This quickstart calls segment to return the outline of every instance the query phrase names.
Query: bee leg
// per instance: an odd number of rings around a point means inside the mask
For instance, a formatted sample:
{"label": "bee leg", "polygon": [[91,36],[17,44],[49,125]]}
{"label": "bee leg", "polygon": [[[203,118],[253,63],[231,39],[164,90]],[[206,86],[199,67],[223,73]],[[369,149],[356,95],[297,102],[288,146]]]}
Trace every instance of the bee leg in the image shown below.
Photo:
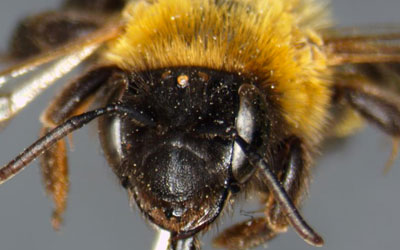
{"label": "bee leg", "polygon": [[268,241],[275,237],[278,233],[268,226],[268,222],[265,217],[260,217],[258,218],[253,218],[249,220],[236,224],[226,229],[216,237],[213,240],[213,244],[218,247],[228,249],[246,249],[250,248],[255,247]]}
{"label": "bee leg", "polygon": [[103,18],[99,17],[100,14],[95,15],[88,12],[82,12],[71,10],[65,11],[50,11],[26,18],[18,24],[12,36],[10,47],[10,53],[9,57],[19,60],[28,58],[61,46],[80,37],[82,37],[102,26],[103,22],[108,18]]}
{"label": "bee leg", "polygon": [[[111,67],[104,67],[95,69],[68,85],[61,93],[48,107],[42,116],[43,127],[40,134],[41,137],[47,134],[58,125],[62,123],[69,118],[73,116],[84,112],[92,101],[95,94],[100,87],[109,80],[115,69]],[[57,142],[48,150],[43,153],[41,157],[41,169],[43,180],[47,194],[53,199],[54,207],[52,218],[52,227],[58,230],[62,222],[62,215],[66,209],[66,205],[69,185],[68,174],[68,167],[66,151],[66,142],[64,138]]]}
{"label": "bee leg", "polygon": [[379,127],[381,130],[394,137],[400,137],[400,102],[397,97],[385,90],[366,84],[356,84],[348,86],[337,86],[336,88],[338,95],[342,96],[356,111],[360,113],[362,117]]}
{"label": "bee leg", "polygon": [[400,137],[400,102],[396,96],[386,90],[367,84],[360,84],[356,79],[347,85],[338,85],[335,90],[337,98],[343,99],[365,119],[375,125],[393,138],[393,145],[391,154],[385,165],[384,173],[387,173],[393,164],[398,153],[398,145]]}
{"label": "bee leg", "polygon": [[[57,142],[49,149],[43,153],[40,159],[41,170],[43,181],[47,195],[51,197],[53,201],[54,205],[52,216],[52,226],[55,230],[59,230],[60,226],[62,222],[62,215],[66,208],[67,199],[69,187],[68,171],[68,167],[66,151],[66,144],[65,139],[62,139]],[[41,129],[40,136],[41,137],[45,135],[52,129],[46,126]]]}
{"label": "bee leg", "polygon": [[[294,205],[298,207],[302,197],[308,176],[306,155],[300,138],[293,136],[284,141],[284,146],[281,152],[280,162],[282,162],[283,168],[278,175],[281,184],[287,193]],[[286,231],[289,224],[286,217],[283,212],[281,207],[278,204],[275,198],[270,194],[266,207],[266,216],[269,226],[274,229],[274,231],[282,232]]]}
{"label": "bee leg", "polygon": [[65,7],[68,8],[77,9],[83,11],[109,12],[113,12],[120,11],[122,10],[125,4],[126,0],[66,0],[64,4]]}

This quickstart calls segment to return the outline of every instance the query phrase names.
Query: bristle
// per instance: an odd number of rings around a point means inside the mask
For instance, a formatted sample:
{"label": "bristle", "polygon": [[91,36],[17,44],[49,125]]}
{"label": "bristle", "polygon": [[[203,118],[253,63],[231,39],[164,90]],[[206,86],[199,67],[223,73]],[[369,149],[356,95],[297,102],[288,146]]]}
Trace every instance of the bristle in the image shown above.
{"label": "bristle", "polygon": [[256,76],[261,83],[259,88],[268,88],[273,92],[289,125],[292,132],[316,140],[325,122],[330,95],[329,90],[329,77],[324,55],[318,50],[321,40],[317,35],[318,24],[326,25],[327,19],[321,17],[322,12],[312,0],[243,0],[231,1],[199,0],[158,0],[151,4],[143,1],[128,6],[126,10],[128,21],[125,34],[111,44],[105,58],[126,70],[136,71],[175,66],[199,66]]}

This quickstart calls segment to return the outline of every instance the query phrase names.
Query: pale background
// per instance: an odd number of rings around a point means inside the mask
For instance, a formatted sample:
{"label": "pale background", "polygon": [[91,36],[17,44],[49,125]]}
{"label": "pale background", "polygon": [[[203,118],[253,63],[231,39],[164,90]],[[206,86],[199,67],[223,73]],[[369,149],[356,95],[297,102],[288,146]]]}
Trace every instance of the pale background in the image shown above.
{"label": "pale background", "polygon": [[[120,188],[102,156],[94,125],[91,129],[85,128],[74,134],[75,150],[70,153],[71,179],[71,190],[68,209],[65,218],[65,224],[59,233],[54,232],[50,225],[51,204],[44,194],[37,164],[33,164],[15,178],[0,187],[0,250],[25,250],[80,249],[84,250],[135,249],[149,249],[153,238],[153,232],[136,211],[130,208],[124,191]],[[398,250],[400,245],[400,170],[400,160],[396,163],[388,175],[384,176],[382,170],[391,148],[390,141],[385,135],[373,128],[368,128],[330,150],[325,150],[323,156],[318,160],[309,196],[302,210],[305,217],[325,238],[326,244],[322,249],[327,250]],[[0,133],[0,165],[4,164],[35,140],[39,129],[38,116],[48,101],[60,86],[60,84],[50,90],[11,122],[10,126]],[[332,5],[335,16],[340,24],[383,23],[400,23],[400,0],[334,0]],[[0,0],[0,50],[4,51],[14,22],[30,13],[36,13],[42,10],[56,8],[61,0]],[[291,230],[269,243],[268,249],[299,250],[312,249]],[[216,229],[212,229],[203,239],[205,249],[211,249],[210,240]],[[229,222],[230,218],[226,216],[219,227],[223,229]]]}

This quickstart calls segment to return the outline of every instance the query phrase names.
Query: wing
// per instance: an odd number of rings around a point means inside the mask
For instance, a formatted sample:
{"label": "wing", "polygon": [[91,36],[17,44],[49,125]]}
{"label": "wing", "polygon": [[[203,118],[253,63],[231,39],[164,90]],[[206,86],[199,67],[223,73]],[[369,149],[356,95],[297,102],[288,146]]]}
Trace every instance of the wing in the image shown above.
{"label": "wing", "polygon": [[10,68],[0,73],[0,123],[4,122],[11,118],[25,107],[41,93],[50,86],[58,79],[62,77],[76,67],[89,56],[96,52],[104,43],[117,37],[123,29],[123,22],[118,20],[113,20],[113,22],[106,25],[82,38],[64,45],[51,51],[42,54]]}

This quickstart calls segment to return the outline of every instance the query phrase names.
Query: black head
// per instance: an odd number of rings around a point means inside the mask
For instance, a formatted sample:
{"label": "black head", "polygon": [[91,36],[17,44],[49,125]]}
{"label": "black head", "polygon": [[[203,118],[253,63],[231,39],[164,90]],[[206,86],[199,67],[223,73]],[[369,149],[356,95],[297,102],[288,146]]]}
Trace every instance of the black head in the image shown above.
{"label": "black head", "polygon": [[185,238],[201,230],[215,220],[221,211],[228,197],[234,179],[232,171],[234,145],[234,140],[223,132],[230,128],[235,127],[240,106],[239,87],[246,83],[251,85],[251,82],[236,74],[195,67],[178,67],[141,72],[127,76],[125,88],[110,94],[109,102],[119,101],[125,106],[136,110],[153,119],[157,126],[148,126],[128,117],[109,117],[103,120],[103,145],[113,168],[124,186],[147,218],[161,228],[171,231],[178,237]]}

